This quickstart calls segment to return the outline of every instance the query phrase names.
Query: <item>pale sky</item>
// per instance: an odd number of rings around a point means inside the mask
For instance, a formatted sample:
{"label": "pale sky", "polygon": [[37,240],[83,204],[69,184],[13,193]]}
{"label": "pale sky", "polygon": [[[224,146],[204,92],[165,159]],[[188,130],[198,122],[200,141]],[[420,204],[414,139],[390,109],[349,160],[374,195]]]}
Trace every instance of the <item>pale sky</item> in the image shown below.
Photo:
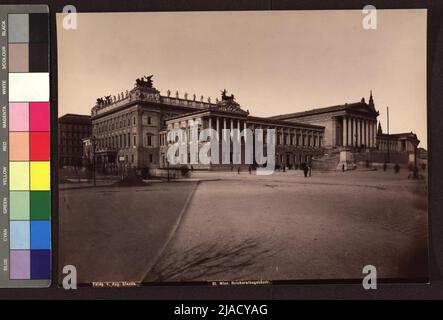
{"label": "pale sky", "polygon": [[384,131],[386,131],[386,106],[390,108],[390,133],[415,131],[423,147],[427,147],[426,106],[426,10],[377,10],[377,30],[365,30],[362,26],[362,10],[332,11],[274,11],[215,12],[123,13],[84,13],[77,16],[77,30],[65,30],[62,26],[63,15],[57,15],[59,116],[66,113],[89,114],[97,98],[132,89],[137,77],[153,74],[154,85],[164,96],[169,88],[174,95],[177,89],[182,97],[185,92],[214,100],[224,88],[235,95],[237,102],[255,116],[269,116],[359,101],[364,96],[367,101],[371,88]]}

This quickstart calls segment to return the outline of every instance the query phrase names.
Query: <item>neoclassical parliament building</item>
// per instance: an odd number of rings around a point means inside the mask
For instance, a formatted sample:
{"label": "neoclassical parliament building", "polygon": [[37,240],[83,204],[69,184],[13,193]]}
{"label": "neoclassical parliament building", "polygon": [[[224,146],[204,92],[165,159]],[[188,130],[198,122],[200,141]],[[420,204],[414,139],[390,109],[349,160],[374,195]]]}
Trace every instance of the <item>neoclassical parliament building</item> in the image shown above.
{"label": "neoclassical parliament building", "polygon": [[[152,76],[137,79],[133,88],[117,95],[99,98],[91,111],[92,136],[83,138],[83,158],[85,163],[91,163],[94,156],[98,171],[115,172],[123,168],[142,168],[159,169],[167,167],[166,155],[168,146],[167,137],[168,130],[179,128],[186,130],[192,125],[198,125],[199,130],[211,128],[221,134],[221,129],[276,129],[276,139],[275,162],[278,167],[297,168],[303,163],[315,166],[329,166],[333,168],[338,165],[340,151],[346,150],[355,155],[355,159],[373,162],[391,162],[408,163],[419,142],[415,133],[387,134],[382,132],[381,127],[377,122],[378,112],[371,92],[368,102],[363,98],[358,102],[269,117],[261,117],[253,116],[230,95],[223,91],[221,98],[215,101],[185,94],[182,98],[177,91],[174,95],[168,90],[166,95],[162,95],[153,85]],[[226,169],[233,166],[224,164],[193,165],[196,169]],[[220,158],[223,156],[220,143]],[[244,149],[244,139],[241,145]]]}

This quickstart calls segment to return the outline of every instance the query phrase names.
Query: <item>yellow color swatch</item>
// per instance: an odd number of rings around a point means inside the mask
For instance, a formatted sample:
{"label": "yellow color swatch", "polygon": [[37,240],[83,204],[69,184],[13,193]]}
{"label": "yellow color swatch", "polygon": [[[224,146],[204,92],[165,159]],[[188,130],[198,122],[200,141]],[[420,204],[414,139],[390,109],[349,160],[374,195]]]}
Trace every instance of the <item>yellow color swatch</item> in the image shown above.
{"label": "yellow color swatch", "polygon": [[10,162],[9,166],[10,174],[10,190],[29,190],[29,162],[28,162],[12,161],[14,162]]}
{"label": "yellow color swatch", "polygon": [[50,161],[30,161],[30,190],[50,190]]}

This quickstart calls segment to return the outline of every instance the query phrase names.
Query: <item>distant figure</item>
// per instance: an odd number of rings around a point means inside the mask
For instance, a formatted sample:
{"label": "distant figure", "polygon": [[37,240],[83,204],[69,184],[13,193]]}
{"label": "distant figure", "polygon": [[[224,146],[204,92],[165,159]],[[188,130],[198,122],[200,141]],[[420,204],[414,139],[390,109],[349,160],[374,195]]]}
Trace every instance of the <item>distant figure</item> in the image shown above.
{"label": "distant figure", "polygon": [[240,174],[240,166],[238,166],[238,174]]}
{"label": "distant figure", "polygon": [[409,171],[408,178],[409,179],[414,177],[414,165],[411,163],[409,163],[408,168]]}
{"label": "distant figure", "polygon": [[420,178],[419,177],[419,175],[418,170],[419,170],[417,166],[414,166],[413,173],[413,177],[411,178],[416,179]]}
{"label": "distant figure", "polygon": [[386,171],[387,169],[387,165],[385,162],[383,165],[383,171]]}
{"label": "distant figure", "polygon": [[233,164],[231,164],[231,172],[232,172],[234,168]]}
{"label": "distant figure", "polygon": [[310,164],[308,167],[309,171],[309,177],[311,177],[312,172],[312,168]]}
{"label": "distant figure", "polygon": [[342,172],[345,172],[345,164],[342,164]]}
{"label": "distant figure", "polygon": [[194,168],[192,164],[191,167],[191,171],[194,171]]}
{"label": "distant figure", "polygon": [[309,170],[307,166],[305,166],[307,165],[303,166],[304,177],[307,177],[308,173]]}
{"label": "distant figure", "polygon": [[253,173],[252,172],[252,168],[250,164],[248,168],[249,174]]}
{"label": "distant figure", "polygon": [[395,163],[394,170],[396,174],[399,173],[400,169],[400,167],[397,163],[396,165]]}
{"label": "distant figure", "polygon": [[283,172],[286,172],[286,165],[283,165]]}

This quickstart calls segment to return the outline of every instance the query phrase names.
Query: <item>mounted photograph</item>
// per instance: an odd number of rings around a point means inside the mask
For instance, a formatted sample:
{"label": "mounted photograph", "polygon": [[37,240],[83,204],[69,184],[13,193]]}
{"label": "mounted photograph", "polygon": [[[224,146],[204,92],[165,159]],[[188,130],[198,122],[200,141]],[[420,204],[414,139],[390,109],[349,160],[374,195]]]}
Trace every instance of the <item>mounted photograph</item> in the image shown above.
{"label": "mounted photograph", "polygon": [[427,11],[423,9],[380,10],[371,7],[360,10],[164,12],[128,13],[75,13],[75,25],[71,25],[72,13],[57,14],[58,96],[58,252],[59,282],[63,283],[63,266],[75,266],[78,284],[100,287],[175,284],[219,285],[362,282],[368,274],[382,282],[418,283],[428,281],[428,165],[426,68]]}

